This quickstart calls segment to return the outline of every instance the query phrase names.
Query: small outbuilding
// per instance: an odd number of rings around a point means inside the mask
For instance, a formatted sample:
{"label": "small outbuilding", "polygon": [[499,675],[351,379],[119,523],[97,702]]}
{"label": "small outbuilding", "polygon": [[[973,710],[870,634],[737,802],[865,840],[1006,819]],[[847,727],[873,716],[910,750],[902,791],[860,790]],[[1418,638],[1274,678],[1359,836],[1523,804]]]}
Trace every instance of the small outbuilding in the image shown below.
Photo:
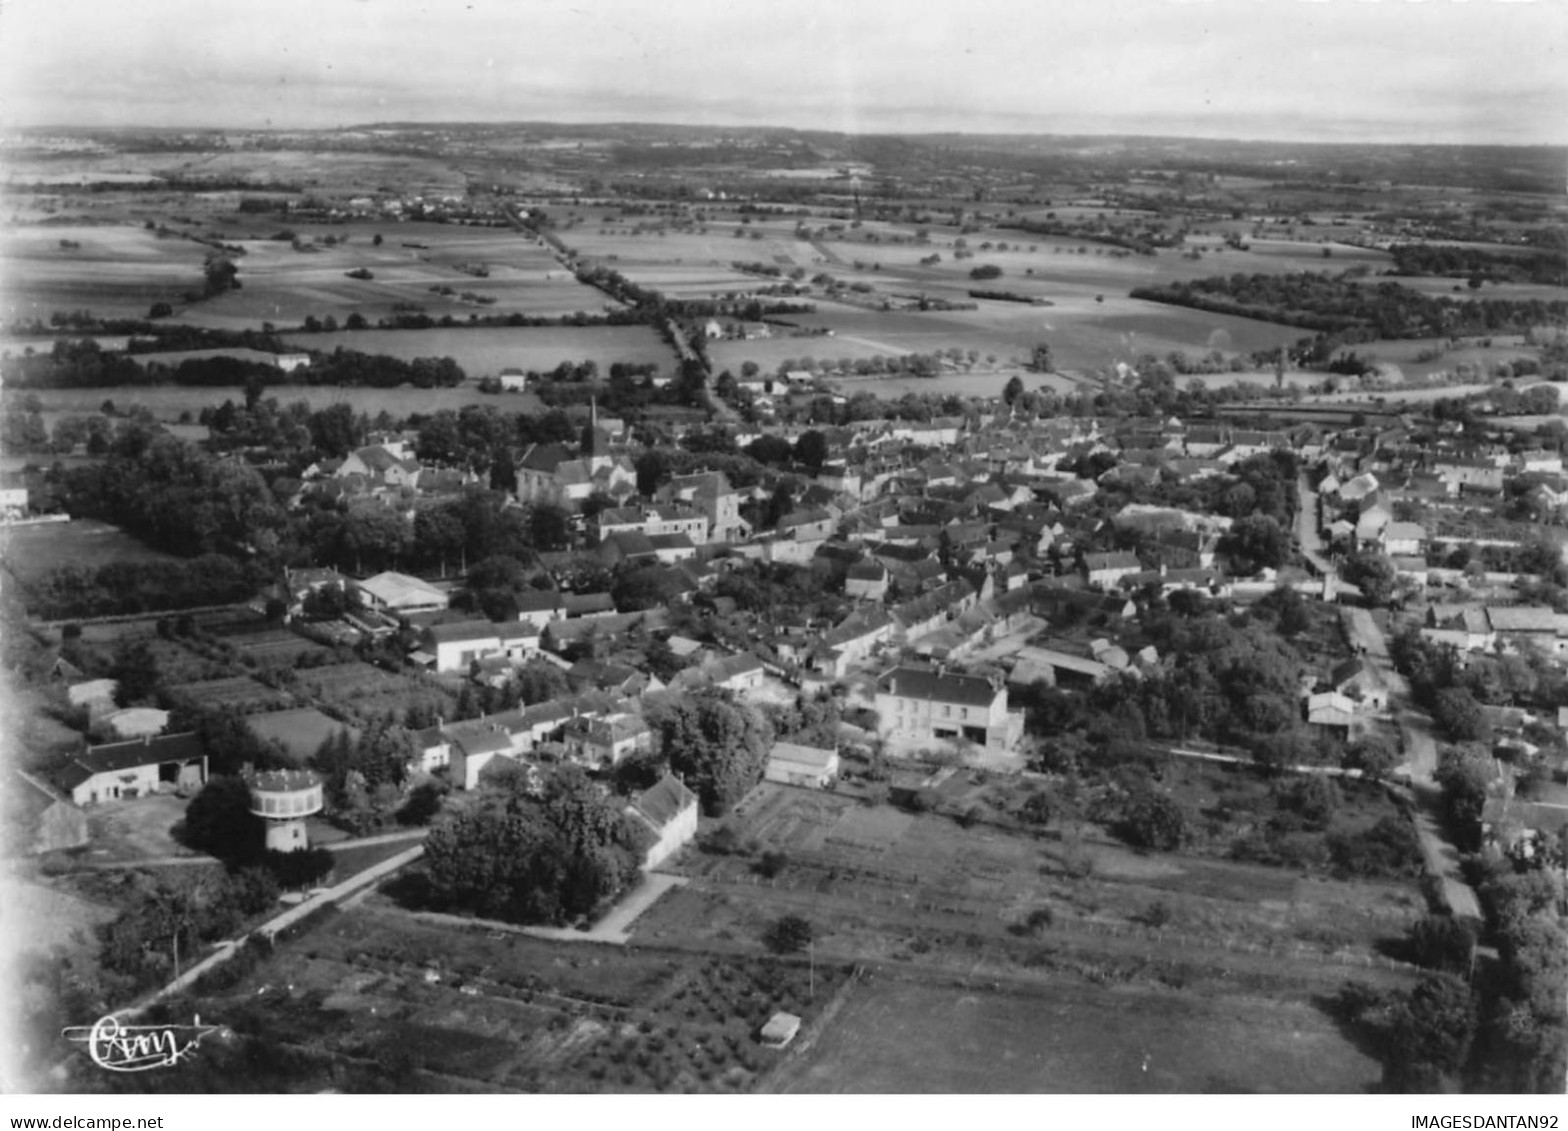
{"label": "small outbuilding", "polygon": [[774,743],[770,753],[765,775],[767,780],[783,784],[824,789],[839,775],[840,757],[836,750],[811,747],[784,742]]}
{"label": "small outbuilding", "polygon": [[775,1013],[762,1028],[759,1034],[759,1040],[764,1046],[777,1049],[782,1049],[788,1046],[797,1036],[803,1020],[798,1016],[787,1012],[780,1011]]}

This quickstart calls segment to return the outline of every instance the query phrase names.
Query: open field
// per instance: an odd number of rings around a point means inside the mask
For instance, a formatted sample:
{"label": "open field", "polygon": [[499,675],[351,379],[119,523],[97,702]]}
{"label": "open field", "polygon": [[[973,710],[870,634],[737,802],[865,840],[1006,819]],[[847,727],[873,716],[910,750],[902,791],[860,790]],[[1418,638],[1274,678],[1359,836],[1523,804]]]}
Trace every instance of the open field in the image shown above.
{"label": "open field", "polygon": [[[449,315],[462,321],[472,313],[555,317],[580,311],[598,313],[610,302],[602,293],[577,281],[538,240],[508,229],[429,224],[392,224],[354,232],[347,225],[287,227],[302,241],[299,250],[289,240],[255,239],[241,243],[248,253],[237,260],[241,288],[177,311],[177,322],[234,330],[262,324],[297,325],[309,316],[341,320],[355,311],[373,322],[414,306],[434,317]],[[349,278],[346,272],[362,269],[371,272],[371,279]],[[451,294],[439,293],[433,288],[450,288]]]}
{"label": "open field", "polygon": [[[691,886],[670,894],[638,924],[638,935],[650,940],[755,937],[768,917],[814,893],[821,934],[819,952],[866,958],[917,954],[924,931],[977,933],[966,947],[977,961],[987,949],[1004,968],[1015,968],[1026,956],[1010,951],[1011,929],[1037,908],[1050,908],[1056,931],[1104,946],[1139,947],[1156,938],[1197,948],[1242,956],[1258,950],[1300,957],[1302,965],[1368,962],[1421,911],[1414,884],[1340,880],[1284,868],[1236,862],[1218,855],[1140,855],[1089,826],[1064,828],[1043,839],[982,824],[966,830],[948,816],[910,814],[888,806],[868,808],[852,798],[764,784],[749,797],[737,828],[765,849],[787,853],[791,866],[773,883],[759,885],[744,860],[693,855],[681,866],[695,878]],[[1224,773],[1183,766],[1171,771],[1195,808],[1212,809],[1228,799],[1244,813],[1238,786],[1227,788]],[[971,788],[960,775],[943,794],[943,806],[974,810],[981,821],[1002,800],[994,783]],[[1345,808],[1346,829],[1360,827],[1393,807],[1370,803]],[[1155,904],[1163,906],[1157,931],[1142,925]]]}
{"label": "open field", "polygon": [[861,392],[870,392],[882,398],[898,398],[908,393],[988,397],[1000,396],[1009,380],[1015,375],[1021,379],[1026,390],[1049,389],[1063,395],[1081,387],[1078,383],[1054,374],[1042,374],[1012,369],[989,370],[979,366],[974,372],[945,372],[930,378],[902,376],[841,379],[829,379],[831,384],[844,395],[851,396]]}
{"label": "open field", "polygon": [[[154,301],[179,302],[185,291],[202,291],[203,263],[208,247],[177,237],[160,238],[153,232],[124,223],[109,225],[57,225],[0,228],[0,322],[39,318],[47,321],[53,311],[88,310],[100,317],[144,317]],[[75,248],[61,247],[61,240],[80,244]]]}
{"label": "open field", "polygon": [[[503,411],[544,411],[537,397],[526,393],[487,394],[480,391],[476,382],[471,381],[456,387],[424,389],[407,386],[393,388],[269,385],[265,394],[285,405],[303,401],[318,410],[341,402],[372,417],[384,410],[395,417],[460,409],[468,405],[489,405]],[[203,407],[217,408],[226,402],[244,399],[240,389],[171,385],[151,385],[132,387],[92,387],[35,391],[47,419],[58,413],[97,414],[105,401],[111,401],[121,413],[141,405],[160,421],[173,421],[186,411],[196,416]],[[31,462],[52,462],[36,455]]]}
{"label": "open field", "polygon": [[13,575],[23,582],[64,566],[95,567],[115,562],[136,561],[163,562],[176,560],[172,556],[154,549],[117,527],[93,520],[75,520],[70,522],[6,527],[0,531],[0,559]]}
{"label": "open field", "polygon": [[419,357],[451,357],[473,377],[492,375],[509,366],[527,370],[548,370],[565,361],[595,360],[604,375],[612,362],[655,363],[669,371],[674,365],[674,353],[651,328],[642,326],[563,327],[388,330],[289,335],[284,339],[296,348],[327,351],[340,347],[373,354],[383,354],[410,360]]}
{"label": "open field", "polygon": [[1325,1093],[1367,1091],[1380,1079],[1381,1065],[1355,1048],[1323,1014],[1309,1005],[1243,997],[1204,999],[1170,990],[1102,988],[1067,982],[1009,986],[1004,990],[924,984],[910,978],[880,979],[853,987],[844,1006],[814,1045],[781,1071],[777,1086],[790,1092],[953,1093],[1046,1092],[1097,1093],[1183,1092]]}
{"label": "open field", "polygon": [[974,311],[880,311],[820,300],[815,314],[791,316],[784,321],[833,332],[828,336],[713,343],[709,350],[716,366],[736,369],[748,359],[771,371],[787,358],[831,358],[928,353],[957,347],[1010,364],[1027,360],[1035,344],[1050,344],[1056,366],[1063,370],[1097,370],[1121,361],[1130,363],[1147,353],[1163,355],[1175,349],[1198,355],[1215,349],[1227,353],[1272,349],[1301,337],[1296,329],[1246,319],[1172,307],[1109,294],[1099,303],[1092,294],[1064,296],[1051,307],[983,300]]}

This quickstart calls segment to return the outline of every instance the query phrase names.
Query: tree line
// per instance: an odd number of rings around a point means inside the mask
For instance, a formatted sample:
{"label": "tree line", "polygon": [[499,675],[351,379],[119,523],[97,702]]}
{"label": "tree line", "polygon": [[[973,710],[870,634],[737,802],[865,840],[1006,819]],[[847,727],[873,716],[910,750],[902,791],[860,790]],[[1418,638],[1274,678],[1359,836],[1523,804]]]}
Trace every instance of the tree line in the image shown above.
{"label": "tree line", "polygon": [[1562,300],[1473,298],[1461,300],[1423,294],[1393,282],[1366,285],[1350,274],[1302,273],[1286,274],[1237,274],[1137,288],[1130,292],[1133,298],[1289,325],[1338,336],[1343,342],[1525,331],[1534,326],[1568,319],[1568,303]]}

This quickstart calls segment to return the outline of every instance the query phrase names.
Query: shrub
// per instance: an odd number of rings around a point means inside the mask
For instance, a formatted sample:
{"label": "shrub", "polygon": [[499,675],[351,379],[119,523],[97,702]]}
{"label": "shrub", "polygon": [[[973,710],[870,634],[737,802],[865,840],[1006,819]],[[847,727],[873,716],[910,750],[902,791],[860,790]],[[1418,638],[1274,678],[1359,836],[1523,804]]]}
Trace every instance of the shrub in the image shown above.
{"label": "shrub", "polygon": [[1314,774],[1299,778],[1284,785],[1277,791],[1276,802],[1280,809],[1297,815],[1310,827],[1326,830],[1342,801],[1338,786],[1326,776]]}
{"label": "shrub", "polygon": [[1328,840],[1330,855],[1336,870],[1344,875],[1380,878],[1393,878],[1415,874],[1419,870],[1421,861],[1418,837],[1413,827],[1406,819],[1390,816],[1382,818],[1370,828],[1357,833],[1339,833],[1331,835]]}
{"label": "shrub", "polygon": [[782,873],[789,863],[788,855],[781,851],[770,850],[763,853],[756,866],[756,871],[766,878],[773,878]]}
{"label": "shrub", "polygon": [[1170,851],[1180,847],[1189,835],[1189,822],[1184,808],[1174,799],[1164,794],[1145,788],[1131,797],[1125,806],[1119,830],[1121,836],[1136,847],[1157,851]]}
{"label": "shrub", "polygon": [[1405,936],[1403,949],[1411,962],[1436,970],[1465,975],[1469,970],[1476,942],[1474,930],[1470,925],[1449,915],[1427,915],[1412,925]]}
{"label": "shrub", "polygon": [[772,924],[764,935],[763,941],[770,949],[779,954],[797,952],[804,949],[811,943],[814,936],[814,928],[809,921],[799,916],[786,915]]}

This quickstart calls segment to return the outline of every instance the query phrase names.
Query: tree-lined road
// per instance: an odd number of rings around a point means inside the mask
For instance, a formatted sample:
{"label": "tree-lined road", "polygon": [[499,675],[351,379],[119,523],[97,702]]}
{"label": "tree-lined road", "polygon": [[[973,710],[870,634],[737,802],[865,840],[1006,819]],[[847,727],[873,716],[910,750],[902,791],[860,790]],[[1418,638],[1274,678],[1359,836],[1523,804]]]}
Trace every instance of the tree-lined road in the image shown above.
{"label": "tree-lined road", "polygon": [[1390,692],[1390,703],[1396,711],[1406,758],[1404,766],[1415,802],[1413,817],[1427,870],[1441,881],[1446,903],[1454,916],[1481,919],[1481,909],[1474,890],[1464,882],[1459,851],[1449,838],[1443,823],[1441,791],[1436,783],[1437,747],[1430,718],[1412,704],[1408,682],[1393,667],[1385,636],[1368,609],[1354,608],[1347,611],[1350,634],[1366,659],[1378,672]]}

